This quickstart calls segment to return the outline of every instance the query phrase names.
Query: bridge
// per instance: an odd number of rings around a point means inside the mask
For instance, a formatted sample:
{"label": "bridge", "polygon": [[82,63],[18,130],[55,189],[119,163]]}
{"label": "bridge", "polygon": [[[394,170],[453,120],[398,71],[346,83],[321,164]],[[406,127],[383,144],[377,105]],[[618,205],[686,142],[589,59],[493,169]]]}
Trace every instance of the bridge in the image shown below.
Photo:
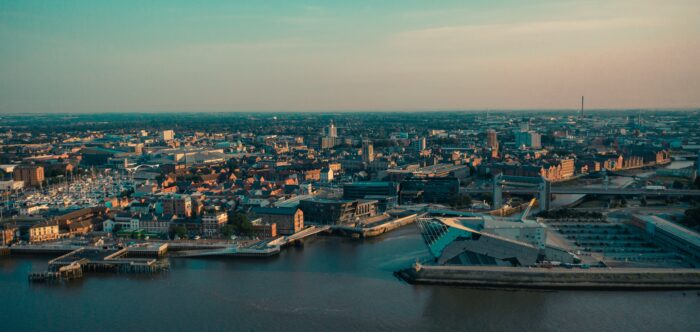
{"label": "bridge", "polygon": [[244,246],[240,246],[236,244],[192,244],[189,248],[186,246],[178,246],[177,249],[185,249],[171,252],[171,257],[196,257],[219,256],[244,257],[267,257],[279,254],[281,249],[280,248],[284,246],[317,234],[323,232],[329,231],[330,226],[310,226],[292,235],[279,237],[270,241],[260,241],[250,245]]}
{"label": "bridge", "polygon": [[310,236],[315,235],[322,232],[326,232],[330,230],[331,226],[327,225],[323,226],[311,226],[304,229],[294,234],[287,236],[281,237],[269,242],[267,246],[283,246],[303,239]]}
{"label": "bridge", "polygon": [[[605,195],[620,195],[637,196],[641,195],[656,196],[700,196],[700,190],[684,189],[671,189],[659,190],[640,188],[595,188],[573,187],[552,187],[549,194],[582,194]],[[539,192],[533,188],[502,188],[500,191],[515,194],[529,194]],[[471,194],[493,193],[493,187],[487,187],[485,188],[461,188],[460,193]]]}
{"label": "bridge", "polygon": [[460,188],[460,192],[464,194],[491,193],[493,197],[493,209],[500,209],[503,205],[503,199],[502,194],[505,192],[513,194],[535,194],[540,202],[540,208],[545,211],[550,209],[551,194],[565,194],[631,196],[674,197],[693,196],[700,197],[700,190],[682,189],[648,188],[632,188],[620,187],[610,188],[606,186],[598,188],[584,187],[552,187],[550,182],[542,177],[507,176],[502,174],[498,174],[493,177],[493,182],[491,187],[481,188]]}

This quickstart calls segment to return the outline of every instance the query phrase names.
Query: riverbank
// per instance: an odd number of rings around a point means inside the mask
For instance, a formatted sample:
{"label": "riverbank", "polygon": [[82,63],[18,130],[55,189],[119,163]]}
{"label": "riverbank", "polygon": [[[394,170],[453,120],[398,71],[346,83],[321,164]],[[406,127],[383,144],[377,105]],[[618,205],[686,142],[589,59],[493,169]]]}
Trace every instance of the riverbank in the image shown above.
{"label": "riverbank", "polygon": [[585,269],[506,267],[490,266],[435,266],[415,265],[410,268],[397,271],[396,276],[412,284],[427,284],[465,286],[480,288],[540,289],[595,290],[675,290],[700,289],[700,270],[696,269],[616,268],[595,268]]}

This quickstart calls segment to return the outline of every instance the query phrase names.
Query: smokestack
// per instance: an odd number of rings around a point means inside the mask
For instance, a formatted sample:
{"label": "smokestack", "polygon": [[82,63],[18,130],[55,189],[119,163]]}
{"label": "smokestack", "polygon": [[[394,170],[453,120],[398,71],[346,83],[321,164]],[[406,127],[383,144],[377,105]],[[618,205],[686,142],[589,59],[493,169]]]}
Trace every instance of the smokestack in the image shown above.
{"label": "smokestack", "polygon": [[584,96],[582,96],[581,99],[581,104],[580,117],[583,118],[584,114]]}

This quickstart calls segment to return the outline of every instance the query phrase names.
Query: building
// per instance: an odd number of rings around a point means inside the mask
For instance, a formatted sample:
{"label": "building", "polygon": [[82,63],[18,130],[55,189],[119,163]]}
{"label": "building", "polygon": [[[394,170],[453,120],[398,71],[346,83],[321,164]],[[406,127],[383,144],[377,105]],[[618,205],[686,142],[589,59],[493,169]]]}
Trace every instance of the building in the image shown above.
{"label": "building", "polygon": [[419,219],[418,223],[421,235],[436,263],[442,265],[483,265],[506,266],[533,266],[540,262],[548,260],[570,263],[574,262],[578,259],[572,254],[546,243],[546,233],[543,225],[533,221],[494,220],[488,216],[474,215],[466,217]]}
{"label": "building", "polygon": [[173,130],[165,130],[161,132],[161,140],[165,142],[171,141],[174,139],[174,135],[175,135]]}
{"label": "building", "polygon": [[16,236],[19,229],[15,226],[7,223],[1,226],[0,229],[0,246],[7,246],[15,241]]}
{"label": "building", "polygon": [[7,181],[0,181],[0,191],[12,191],[19,190],[23,188],[24,188],[24,181],[21,181],[9,180]]}
{"label": "building", "polygon": [[176,194],[174,195],[168,195],[164,197],[161,201],[164,215],[175,215],[182,218],[188,218],[192,216],[192,200],[190,196],[186,195],[180,195]]}
{"label": "building", "polygon": [[320,181],[323,182],[332,182],[334,178],[334,171],[329,168],[325,168],[321,170],[320,175]]}
{"label": "building", "polygon": [[260,218],[252,221],[252,236],[259,238],[264,239],[277,237],[278,236],[276,224],[274,223],[264,223]]}
{"label": "building", "polygon": [[372,142],[369,140],[363,140],[362,145],[362,161],[366,163],[369,163],[373,161],[375,156]]}
{"label": "building", "polygon": [[304,228],[305,214],[300,208],[286,207],[254,207],[251,212],[261,219],[261,222],[265,224],[276,224],[276,232],[282,235],[291,235],[298,232]]}
{"label": "building", "polygon": [[673,248],[692,258],[696,263],[700,263],[700,234],[692,230],[657,216],[651,215],[633,215],[628,223],[637,227],[645,232],[656,242],[664,246]]}
{"label": "building", "polygon": [[332,121],[331,121],[329,125],[328,126],[324,128],[324,135],[325,137],[336,138],[338,137],[337,130],[337,128]]}
{"label": "building", "polygon": [[372,216],[376,215],[378,202],[375,200],[339,200],[329,199],[314,198],[310,199],[300,200],[299,207],[304,213],[305,219],[308,223],[328,225],[336,225],[340,224],[353,223]]}
{"label": "building", "polygon": [[59,216],[53,219],[58,223],[60,229],[69,233],[70,234],[85,234],[93,230],[93,225],[102,223],[106,216],[108,209],[104,207],[89,207],[67,213]]}
{"label": "building", "polygon": [[20,165],[15,167],[13,173],[13,179],[16,181],[22,181],[25,186],[37,187],[41,186],[44,180],[44,169],[42,166],[32,165]]}
{"label": "building", "polygon": [[29,233],[28,231],[29,238],[29,242],[32,243],[42,242],[55,240],[59,238],[59,228],[58,223],[49,221],[34,224],[29,227]]}
{"label": "building", "polygon": [[420,137],[413,141],[412,144],[415,154],[420,155],[423,151],[427,149],[426,137]]}
{"label": "building", "polygon": [[324,149],[330,149],[336,146],[337,144],[337,138],[333,137],[322,137],[321,140],[321,148]]}
{"label": "building", "polygon": [[156,234],[163,234],[167,233],[170,229],[171,220],[159,217],[153,214],[140,214],[138,218],[138,228],[142,230],[147,233]]}
{"label": "building", "polygon": [[521,131],[515,133],[515,142],[517,147],[522,147],[522,146],[534,149],[538,149],[541,148],[541,136],[539,133],[532,131]]}
{"label": "building", "polygon": [[487,147],[491,149],[498,149],[499,145],[499,143],[497,137],[497,133],[496,131],[492,129],[488,129],[486,132],[487,136]]}
{"label": "building", "polygon": [[228,215],[226,211],[213,211],[205,213],[202,217],[202,234],[206,236],[214,236],[220,233],[221,228],[225,225],[228,220]]}
{"label": "building", "polygon": [[447,203],[459,196],[459,190],[460,184],[459,179],[452,177],[437,177],[425,178],[411,177],[400,182],[399,189],[399,204],[435,203]]}
{"label": "building", "polygon": [[362,199],[366,198],[368,196],[396,196],[398,192],[398,186],[392,182],[356,182],[352,183],[343,184],[343,198],[347,200]]}
{"label": "building", "polygon": [[390,169],[386,171],[388,181],[400,182],[408,178],[434,178],[447,177],[464,178],[469,176],[469,167],[466,165],[459,165],[444,163],[437,164],[423,167],[416,165],[409,165],[399,169]]}
{"label": "building", "polygon": [[[140,229],[140,219],[138,215],[134,215],[130,213],[119,213],[114,216],[112,223],[107,223],[106,228],[103,222],[103,230],[106,232],[110,232],[115,230],[119,231],[123,230],[128,231],[134,231]],[[111,225],[111,229],[109,229]]]}

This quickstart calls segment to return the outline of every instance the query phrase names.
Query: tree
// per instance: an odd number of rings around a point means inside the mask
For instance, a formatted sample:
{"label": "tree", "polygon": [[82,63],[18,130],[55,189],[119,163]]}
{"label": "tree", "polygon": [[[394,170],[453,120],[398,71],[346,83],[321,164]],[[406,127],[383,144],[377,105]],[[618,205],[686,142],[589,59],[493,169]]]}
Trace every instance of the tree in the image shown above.
{"label": "tree", "polygon": [[224,237],[229,238],[233,235],[235,234],[235,229],[232,225],[228,225],[228,224],[222,227],[221,231]]}
{"label": "tree", "polygon": [[252,233],[252,224],[249,220],[246,214],[242,213],[235,213],[229,217],[229,225],[231,225],[236,234],[241,235],[248,235]]}

